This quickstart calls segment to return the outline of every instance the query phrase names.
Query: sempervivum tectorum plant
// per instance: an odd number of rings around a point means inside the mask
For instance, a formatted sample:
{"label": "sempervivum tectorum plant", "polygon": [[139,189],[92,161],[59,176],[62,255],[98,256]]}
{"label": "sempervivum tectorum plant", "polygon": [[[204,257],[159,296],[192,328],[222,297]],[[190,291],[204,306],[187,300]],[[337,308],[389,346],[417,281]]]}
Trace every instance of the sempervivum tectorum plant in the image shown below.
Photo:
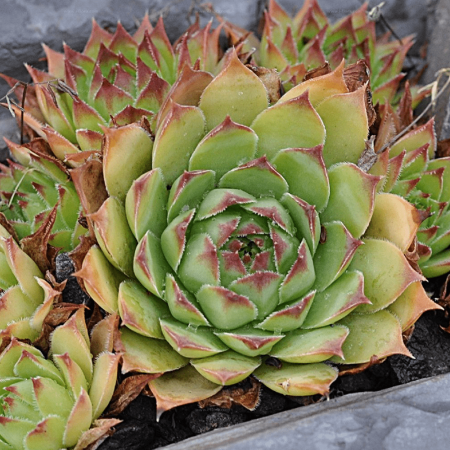
{"label": "sempervivum tectorum plant", "polygon": [[51,357],[47,359],[38,349],[14,338],[0,355],[0,450],[59,450],[63,448],[74,448],[80,437],[102,413],[110,401],[115,387],[118,360],[119,356],[105,350],[98,354],[93,365],[89,337],[84,319],[84,312],[81,308],[63,325],[56,328],[52,335],[50,350]]}
{"label": "sempervivum tectorum plant", "polygon": [[[153,29],[146,15],[136,33],[131,37],[119,22],[116,32],[112,34],[101,28],[94,20],[91,36],[83,52],[79,53],[65,45],[63,54],[44,46],[48,62],[48,73],[26,66],[35,84],[27,90],[24,121],[33,131],[48,141],[53,152],[60,160],[67,158],[73,165],[80,150],[100,150],[104,127],[112,125],[122,125],[138,121],[143,115],[149,119],[159,110],[172,86],[176,98],[177,86],[181,84],[185,92],[185,79],[193,70],[197,77],[190,78],[190,90],[203,89],[210,76],[203,71],[214,72],[219,61],[220,51],[218,40],[220,28],[211,32],[211,23],[203,29],[196,23],[172,46],[165,32],[162,18]],[[23,87],[16,86],[17,80],[2,76],[11,86],[15,86],[18,97],[22,97]],[[20,115],[19,109],[13,106],[16,112]]]}
{"label": "sempervivum tectorum plant", "polygon": [[450,158],[444,158],[434,159],[436,148],[436,139],[433,119],[422,125],[414,128],[392,144],[392,140],[399,131],[412,119],[412,112],[409,110],[409,119],[403,114],[396,114],[390,108],[382,111],[383,116],[375,145],[375,151],[381,154],[376,164],[371,168],[370,173],[384,176],[384,182],[379,187],[381,191],[394,193],[404,197],[422,211],[426,211],[428,216],[421,224],[418,234],[417,254],[420,258],[418,263],[423,273],[427,278],[439,276],[450,271],[450,215],[449,207],[450,199]]}
{"label": "sempervivum tectorum plant", "polygon": [[0,165],[0,188],[1,210],[14,229],[19,240],[26,238],[35,233],[46,223],[51,227],[51,233],[48,237],[48,244],[68,252],[78,245],[78,237],[87,231],[78,222],[79,214],[81,209],[80,202],[66,167],[57,159],[49,155],[48,146],[43,139],[35,139],[30,144],[20,145],[6,140],[13,157],[22,164],[9,160],[8,166]]}
{"label": "sempervivum tectorum plant", "polygon": [[[341,66],[333,73],[307,81],[269,107],[265,84],[232,53],[226,65],[199,96],[194,107],[173,103],[165,115],[160,113],[154,142],[135,124],[109,130],[104,149],[104,177],[109,196],[98,211],[90,215],[99,245],[89,249],[78,275],[96,302],[109,313],[119,312],[124,326],[116,343],[123,355],[122,371],[171,372],[149,383],[159,402],[167,394],[175,405],[189,401],[195,383],[205,387],[202,395],[211,395],[223,385],[236,383],[252,373],[271,389],[293,396],[327,392],[338,371],[323,361],[356,364],[398,353],[409,354],[402,341],[402,331],[411,326],[423,310],[435,307],[425,294],[420,282],[424,278],[412,269],[404,255],[413,240],[420,221],[418,211],[402,198],[391,194],[375,194],[380,178],[366,173],[356,165],[364,149],[368,130],[364,86],[348,93]],[[139,148],[140,165],[133,164],[130,178],[123,173],[123,160],[129,148]],[[382,195],[399,214],[387,228],[385,218],[392,213],[376,199]],[[164,387],[191,382],[178,396]],[[268,354],[282,362],[276,367],[264,363]]]}
{"label": "sempervivum tectorum plant", "polygon": [[0,225],[0,287],[2,291],[0,299],[0,343],[6,338],[15,337],[32,341],[39,337],[44,319],[52,308],[55,299],[61,294],[43,279],[43,275],[37,264],[21,249],[16,241],[4,227]]}
{"label": "sempervivum tectorum plant", "polygon": [[[286,90],[302,81],[308,70],[317,68],[328,62],[332,69],[338,66],[344,57],[349,65],[363,58],[369,69],[374,102],[398,101],[397,92],[400,82],[406,74],[401,73],[405,57],[413,42],[412,36],[399,40],[389,40],[389,36],[376,37],[374,21],[368,19],[367,3],[363,4],[360,9],[332,24],[321,9],[316,0],[305,0],[301,8],[293,18],[274,0],[270,0],[264,16],[265,20],[261,43],[254,39],[249,40],[246,49],[250,50],[252,45],[258,45],[255,57],[256,63],[268,68],[275,68],[279,71]],[[232,41],[243,37],[243,32],[230,24],[226,26]],[[416,106],[427,93],[424,91],[420,93],[414,88],[412,105]]]}

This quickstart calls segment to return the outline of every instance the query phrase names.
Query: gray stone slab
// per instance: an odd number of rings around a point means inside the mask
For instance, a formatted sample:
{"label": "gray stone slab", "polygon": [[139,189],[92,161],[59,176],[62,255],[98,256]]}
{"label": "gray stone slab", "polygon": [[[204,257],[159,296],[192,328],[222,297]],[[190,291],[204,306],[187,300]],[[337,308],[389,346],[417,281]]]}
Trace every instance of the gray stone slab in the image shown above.
{"label": "gray stone slab", "polygon": [[305,449],[312,450],[423,450],[429,448],[435,450],[445,450],[449,448],[450,430],[448,426],[450,418],[450,374],[447,374],[374,393],[354,394],[313,405],[292,410],[232,427],[213,431],[163,448],[167,450],[245,450],[251,449],[266,450],[272,449],[293,450]]}

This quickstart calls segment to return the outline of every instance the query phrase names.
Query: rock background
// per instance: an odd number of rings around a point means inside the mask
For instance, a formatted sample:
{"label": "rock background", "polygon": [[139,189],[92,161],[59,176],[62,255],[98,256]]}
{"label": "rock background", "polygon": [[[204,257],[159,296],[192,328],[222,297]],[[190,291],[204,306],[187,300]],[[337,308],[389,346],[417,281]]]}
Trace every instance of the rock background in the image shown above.
{"label": "rock background", "polygon": [[[166,28],[171,39],[177,38],[193,20],[195,12],[199,12],[204,23],[214,17],[213,13],[206,11],[210,5],[215,12],[238,25],[256,31],[259,20],[266,4],[266,0],[212,0],[206,4],[201,0],[129,0],[1,0],[0,15],[2,26],[0,30],[0,72],[25,81],[30,80],[23,66],[24,61],[36,67],[44,67],[42,41],[57,51],[62,49],[62,41],[77,50],[82,50],[91,30],[91,18],[95,17],[101,26],[113,29],[119,19],[127,30],[133,31],[147,10],[154,24],[161,14],[165,17]],[[386,19],[400,37],[415,33],[416,43],[411,54],[418,57],[421,46],[433,39],[437,45],[430,44],[430,68],[426,76],[427,81],[431,81],[434,73],[439,67],[450,66],[450,34],[448,25],[450,17],[450,0],[386,0],[382,11]],[[321,6],[332,22],[351,12],[363,4],[363,0],[319,0]],[[0,134],[15,138],[17,131],[8,111],[0,109]],[[296,12],[302,4],[302,0],[279,0],[283,7],[289,12]],[[447,117],[446,137],[450,137],[450,112],[446,111],[447,102],[441,102],[441,127]],[[8,89],[7,84],[0,80],[0,98],[4,97]],[[370,7],[374,6],[380,2],[371,0]]]}

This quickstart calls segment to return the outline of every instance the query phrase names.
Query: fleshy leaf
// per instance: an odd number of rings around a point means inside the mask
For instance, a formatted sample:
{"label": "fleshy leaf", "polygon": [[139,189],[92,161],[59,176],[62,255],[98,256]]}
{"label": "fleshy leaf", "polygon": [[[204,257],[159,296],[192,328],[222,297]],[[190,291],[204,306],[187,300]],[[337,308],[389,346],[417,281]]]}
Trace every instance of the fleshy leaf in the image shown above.
{"label": "fleshy leaf", "polygon": [[[255,117],[268,106],[268,97],[266,89],[261,80],[249,69],[244,66],[239,60],[234,49],[227,64],[224,68],[204,90],[200,100],[199,106],[205,114],[207,130],[210,130],[222,123],[228,114],[234,122],[248,126],[252,123]],[[231,83],[233,86],[233,90],[228,89]]]}
{"label": "fleshy leaf", "polygon": [[199,308],[198,303],[194,296],[183,288],[171,274],[167,274],[166,283],[165,299],[168,304],[172,316],[181,322],[195,326],[201,325],[208,326],[209,323]]}
{"label": "fleshy leaf", "polygon": [[349,267],[350,270],[360,270],[364,275],[365,284],[364,287],[364,293],[371,302],[371,305],[367,304],[358,306],[357,312],[362,313],[374,312],[384,308],[395,301],[411,283],[423,280],[423,278],[420,274],[413,270],[400,250],[393,244],[387,241],[369,238],[363,240],[364,244],[357,250]]}
{"label": "fleshy leaf", "polygon": [[233,169],[226,173],[220,180],[218,186],[221,188],[240,189],[256,197],[274,197],[279,200],[288,190],[288,185],[286,181],[267,160],[265,155]]}
{"label": "fleshy leaf", "polygon": [[194,327],[179,322],[173,319],[160,319],[162,332],[166,340],[178,354],[188,358],[202,358],[214,355],[225,351],[227,348],[214,334],[211,328],[207,327]]}
{"label": "fleshy leaf", "polygon": [[137,243],[128,225],[125,209],[117,197],[109,197],[97,212],[89,216],[93,222],[96,238],[104,254],[112,265],[124,273],[129,276],[133,276],[133,254],[136,247]]}
{"label": "fleshy leaf", "polygon": [[375,205],[371,221],[365,235],[367,237],[372,237],[380,239],[385,239],[395,244],[404,252],[409,248],[418,230],[423,218],[417,209],[403,198],[390,193],[380,193],[375,196]]}
{"label": "fleshy leaf", "polygon": [[312,304],[315,294],[314,290],[302,298],[294,302],[290,302],[288,305],[282,304],[262,322],[254,326],[256,327],[265,330],[277,332],[281,332],[294,330],[300,327],[303,323]]}
{"label": "fleshy leaf", "polygon": [[203,376],[214,383],[222,385],[229,385],[237,383],[241,381],[251,374],[261,363],[261,359],[258,357],[248,357],[230,350],[223,353],[209,357],[191,361],[191,365]]}
{"label": "fleshy leaf", "polygon": [[191,156],[189,163],[189,171],[195,170],[210,169],[215,171],[218,179],[227,172],[237,166],[252,159],[256,151],[258,136],[249,128],[233,122],[228,115],[225,120],[219,125],[208,133],[197,146]]}
{"label": "fleshy leaf", "polygon": [[183,106],[173,103],[171,108],[156,132],[152,158],[152,168],[161,168],[166,182],[170,185],[182,174],[184,169],[188,166],[188,162],[197,145],[204,136],[204,117],[202,111],[195,107],[191,106]]}
{"label": "fleshy leaf", "polygon": [[334,356],[331,361],[347,364],[359,364],[369,362],[371,358],[375,356],[379,359],[384,358],[393,354],[402,354],[408,356],[412,356],[402,340],[402,330],[399,322],[391,313],[386,310],[382,310],[372,314],[352,314],[346,317],[338,323],[347,327],[350,332],[342,348],[344,354],[344,358]]}
{"label": "fleshy leaf", "polygon": [[157,417],[158,421],[162,413],[175,407],[199,401],[211,397],[223,388],[208,380],[199,374],[193,367],[188,365],[182,369],[164,374],[164,375],[150,381],[149,386],[157,402]]}
{"label": "fleshy leaf", "polygon": [[117,301],[119,284],[123,280],[124,276],[108,262],[104,254],[98,246],[91,247],[83,261],[82,269],[73,274],[81,278],[89,295],[94,299],[97,304],[110,313],[118,313],[118,308]]}
{"label": "fleshy leaf", "polygon": [[326,132],[326,139],[323,151],[324,160],[327,167],[339,162],[348,162],[357,163],[365,147],[365,142],[368,132],[368,121],[366,113],[365,96],[365,86],[363,86],[356,91],[346,94],[340,94],[327,98],[317,107],[317,111],[321,118],[325,126]]}
{"label": "fleshy leaf", "polygon": [[411,327],[425,311],[441,309],[439,305],[431,300],[426,293],[421,282],[414,282],[406,288],[404,292],[387,308],[399,321],[403,331],[404,331]]}
{"label": "fleshy leaf", "polygon": [[160,169],[154,169],[137,178],[131,186],[126,196],[125,206],[128,223],[133,233],[137,240],[141,239],[148,229],[159,238],[167,224],[164,212],[167,204],[168,194],[165,182]]}
{"label": "fleshy leaf", "polygon": [[265,355],[269,353],[274,345],[281,340],[285,336],[278,333],[276,335],[272,332],[243,327],[245,328],[238,329],[228,332],[214,332],[228,347],[237,352],[246,356],[252,357],[260,355]]}
{"label": "fleshy leaf", "polygon": [[260,113],[253,122],[251,126],[259,137],[257,154],[258,158],[264,155],[271,161],[279,150],[287,148],[305,148],[314,147],[325,143],[325,130],[324,125],[321,119],[310,103],[307,92],[301,96],[285,102],[276,104]]}
{"label": "fleshy leaf", "polygon": [[302,328],[317,328],[332,324],[344,317],[354,310],[359,304],[370,303],[364,293],[364,278],[362,272],[352,272],[348,271],[343,274],[333,283],[323,291],[316,293],[314,300],[306,318],[302,325]]}
{"label": "fleshy leaf", "polygon": [[197,292],[196,297],[205,315],[212,324],[219,328],[229,330],[242,326],[256,319],[258,312],[257,307],[246,297],[220,286],[215,286],[205,285]]}
{"label": "fleshy leaf", "polygon": [[340,164],[331,168],[328,172],[330,184],[330,197],[327,207],[320,215],[322,222],[341,221],[354,237],[360,237],[369,225],[374,208],[374,204],[376,188],[380,178],[366,173],[353,164]]}
{"label": "fleshy leaf", "polygon": [[326,236],[325,241],[320,243],[314,256],[314,265],[316,272],[316,282],[314,286],[319,292],[323,290],[331,284],[341,275],[351,262],[358,248],[363,243],[359,240],[354,238],[341,222],[332,222],[324,225]]}
{"label": "fleshy leaf", "polygon": [[163,298],[164,286],[166,274],[170,272],[170,268],[164,257],[161,247],[161,241],[150,231],[147,232],[137,246],[134,258],[134,274],[144,287],[160,298]]}
{"label": "fleshy leaf", "polygon": [[318,328],[313,330],[294,330],[287,334],[268,354],[288,363],[302,364],[307,363],[317,363],[328,359],[334,355],[342,357],[342,345],[348,334],[348,329],[340,326]]}
{"label": "fleshy leaf", "polygon": [[195,208],[196,209],[206,194],[214,188],[215,182],[215,175],[213,171],[193,171],[191,172],[184,172],[174,183],[170,191],[167,207],[168,211],[167,219],[169,223],[178,215],[183,211]]}
{"label": "fleshy leaf", "polygon": [[169,308],[162,300],[143,289],[141,284],[133,280],[126,280],[119,285],[118,306],[120,316],[122,320],[122,324],[134,331],[145,336],[159,339],[163,338],[159,321],[161,317],[170,316]]}
{"label": "fleshy leaf", "polygon": [[318,394],[324,395],[328,393],[331,383],[337,379],[338,371],[334,368],[322,363],[299,365],[297,364],[283,363],[281,369],[276,368],[266,364],[262,364],[254,373],[255,377],[265,385],[276,392],[284,395],[301,396],[306,396]]}
{"label": "fleshy leaf", "polygon": [[115,344],[115,350],[122,353],[122,373],[127,373],[133,371],[137,371],[145,373],[162,373],[180,368],[186,365],[188,360],[177,353],[171,347],[166,341],[154,339],[142,336],[126,328],[122,328],[118,334]]}
{"label": "fleshy leaf", "polygon": [[272,161],[275,167],[287,181],[289,185],[289,193],[316,207],[318,211],[323,210],[327,205],[330,193],[330,188],[328,176],[322,155],[322,145],[316,147],[307,149],[295,148],[289,148],[281,151],[276,154]]}
{"label": "fleshy leaf", "polygon": [[[105,135],[105,143],[103,147],[103,170],[106,186],[109,194],[118,198],[123,201],[133,181],[146,171],[150,170],[151,166],[152,151],[153,143],[148,133],[142,128],[136,124],[131,124],[117,128],[103,128]],[[124,171],[124,162],[126,159],[126,171]]]}

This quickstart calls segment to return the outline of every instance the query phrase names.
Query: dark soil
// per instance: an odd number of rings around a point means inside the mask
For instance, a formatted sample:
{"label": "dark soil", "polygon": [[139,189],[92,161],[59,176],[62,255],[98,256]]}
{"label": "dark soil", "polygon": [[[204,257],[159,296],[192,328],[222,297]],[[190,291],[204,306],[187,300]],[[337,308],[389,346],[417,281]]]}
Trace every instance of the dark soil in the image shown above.
{"label": "dark soil", "polygon": [[[159,448],[221,427],[226,427],[323,400],[320,396],[303,398],[299,398],[280,395],[262,386],[260,400],[255,410],[251,411],[239,405],[234,405],[228,409],[217,407],[200,408],[197,403],[179,407],[162,414],[159,422],[156,421],[156,400],[141,394],[117,417],[124,421],[116,427],[116,432],[105,440],[97,449],[102,450],[147,450]],[[382,363],[371,367],[358,374],[341,376],[331,387],[330,399],[351,393],[371,391],[377,391],[416,380],[450,372],[450,335],[442,330],[440,326],[448,326],[448,320],[441,311],[431,311],[424,314],[416,323],[414,332],[407,344],[415,359],[402,356],[392,356]],[[64,301],[89,304],[89,299],[79,287],[74,277],[70,277],[67,286],[63,293]],[[57,280],[61,281],[70,275],[72,271],[70,259],[66,256],[60,256],[57,262]],[[425,287],[435,300],[446,277],[440,277],[426,284]],[[239,384],[244,388],[252,386],[248,379]]]}

